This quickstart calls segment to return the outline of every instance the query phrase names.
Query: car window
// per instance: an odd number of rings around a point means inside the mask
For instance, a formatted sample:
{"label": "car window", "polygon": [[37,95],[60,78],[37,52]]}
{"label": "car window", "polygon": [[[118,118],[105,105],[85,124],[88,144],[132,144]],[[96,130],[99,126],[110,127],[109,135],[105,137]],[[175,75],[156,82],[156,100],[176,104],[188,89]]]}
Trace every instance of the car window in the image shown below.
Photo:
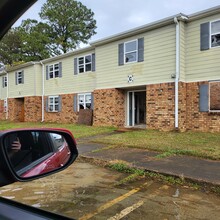
{"label": "car window", "polygon": [[61,135],[53,133],[50,133],[50,136],[52,141],[54,145],[55,151],[59,150],[59,148],[63,146],[65,140],[64,139]]}

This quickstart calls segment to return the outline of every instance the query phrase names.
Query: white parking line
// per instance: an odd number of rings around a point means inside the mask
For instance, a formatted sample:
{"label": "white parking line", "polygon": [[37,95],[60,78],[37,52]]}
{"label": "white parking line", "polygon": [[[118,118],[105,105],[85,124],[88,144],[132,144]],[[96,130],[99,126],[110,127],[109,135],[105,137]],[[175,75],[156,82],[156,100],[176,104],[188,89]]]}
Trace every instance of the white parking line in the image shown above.
{"label": "white parking line", "polygon": [[126,208],[119,213],[112,217],[107,220],[119,220],[131,213],[131,212],[135,210],[144,204],[144,203],[141,199],[140,201],[135,204],[134,204],[131,206]]}
{"label": "white parking line", "polygon": [[146,183],[141,186],[130,191],[121,196],[114,199],[106,203],[98,208],[93,212],[85,215],[78,219],[81,220],[87,220],[98,214],[104,210],[111,207],[112,206],[116,204],[125,199],[141,190],[142,188],[147,186],[148,188],[153,182],[154,181],[149,181],[151,182]]}

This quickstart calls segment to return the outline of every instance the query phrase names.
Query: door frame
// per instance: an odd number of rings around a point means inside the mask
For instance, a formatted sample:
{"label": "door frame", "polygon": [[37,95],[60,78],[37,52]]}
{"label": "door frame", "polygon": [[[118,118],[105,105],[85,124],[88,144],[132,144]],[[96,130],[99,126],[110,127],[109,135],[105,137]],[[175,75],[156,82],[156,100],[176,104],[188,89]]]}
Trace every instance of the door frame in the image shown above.
{"label": "door frame", "polygon": [[[130,127],[134,127],[135,125],[135,93],[140,92],[146,92],[146,90],[130,90],[128,91],[127,92],[127,115],[126,126]],[[132,95],[132,114],[131,112],[132,116],[132,122],[130,126],[130,98],[129,94],[131,93]]]}

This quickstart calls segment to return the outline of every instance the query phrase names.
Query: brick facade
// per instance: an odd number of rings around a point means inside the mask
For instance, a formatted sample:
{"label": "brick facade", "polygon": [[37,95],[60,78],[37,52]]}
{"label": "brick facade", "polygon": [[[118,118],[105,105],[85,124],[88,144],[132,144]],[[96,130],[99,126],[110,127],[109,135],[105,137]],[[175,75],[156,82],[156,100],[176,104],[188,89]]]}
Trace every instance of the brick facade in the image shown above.
{"label": "brick facade", "polygon": [[9,98],[8,101],[8,119],[11,121],[20,122],[24,122],[24,98]]}
{"label": "brick facade", "polygon": [[104,89],[100,90],[95,90],[93,94],[94,94],[94,113],[93,124],[97,126],[104,126],[102,125],[110,126],[114,126],[121,127],[125,125],[125,95],[123,90],[119,89]]}
{"label": "brick facade", "polygon": [[[126,90],[118,89],[103,89],[99,90],[95,90],[93,94],[94,98],[94,110],[89,112],[89,113],[85,118],[86,110],[82,112],[81,119],[79,113],[74,111],[74,98],[76,98],[76,94],[69,94],[61,95],[62,103],[62,107],[60,112],[46,112],[46,107],[45,105],[44,120],[46,122],[69,123],[75,123],[92,124],[96,126],[112,126],[123,127],[127,124],[125,123],[126,113]],[[208,82],[201,82],[187,83],[179,82],[179,130],[181,131],[192,130],[197,131],[220,132],[220,112],[200,112],[199,107],[200,98],[199,89],[201,84],[208,84]],[[146,125],[147,129],[156,129],[166,131],[175,130],[175,83],[161,83],[163,84],[146,85]],[[41,96],[37,97],[11,98],[8,99],[8,119],[11,121],[24,121],[37,122],[41,121],[42,115],[42,109]],[[212,93],[212,98],[215,105],[219,104],[219,84],[213,84],[213,90],[216,91],[216,96]],[[6,120],[6,114],[4,111],[4,100],[0,100],[0,120]],[[48,97],[44,97],[45,104]],[[85,119],[88,115],[89,119]]]}
{"label": "brick facade", "polygon": [[[181,131],[192,130],[197,131],[216,132],[220,132],[220,112],[200,112],[199,107],[199,86],[202,84],[208,84],[208,82],[185,83],[181,82],[179,84],[179,107],[178,111],[179,115],[179,130]],[[146,118],[147,124],[147,128],[152,129],[157,129],[166,131],[175,129],[175,87],[174,83],[169,83],[165,84],[148,85],[146,91],[147,91],[146,98],[146,105],[147,113]],[[215,101],[219,96],[218,92],[214,99]],[[215,85],[216,90],[219,91],[217,85]]]}
{"label": "brick facade", "polygon": [[187,97],[186,101],[187,109],[186,121],[187,129],[190,130],[200,131],[211,132],[220,132],[220,112],[200,112],[199,109],[199,86],[202,84],[206,84],[209,82],[197,82],[193,83],[187,83],[187,93],[186,97]]}
{"label": "brick facade", "polygon": [[4,100],[0,100],[0,120],[6,120],[6,113],[4,111]]}
{"label": "brick facade", "polygon": [[169,130],[173,130],[175,126],[174,121],[174,117],[175,117],[174,113],[175,105],[174,99],[175,95],[175,90],[174,83],[162,83],[164,84],[147,85],[146,90],[146,113],[147,111],[146,118],[147,128],[150,129],[157,129],[166,131]]}
{"label": "brick facade", "polygon": [[41,121],[42,117],[42,98],[41,96],[38,96],[34,97],[25,97],[24,100],[24,111],[25,109],[24,120],[27,122],[37,122]]}
{"label": "brick facade", "polygon": [[62,105],[61,111],[59,112],[47,112],[46,109],[46,101],[48,97],[45,97],[44,100],[45,106],[45,110],[44,121],[47,122],[65,123],[77,123],[78,119],[78,112],[74,112],[73,108],[74,104],[74,94],[63,94],[65,95],[61,95]]}

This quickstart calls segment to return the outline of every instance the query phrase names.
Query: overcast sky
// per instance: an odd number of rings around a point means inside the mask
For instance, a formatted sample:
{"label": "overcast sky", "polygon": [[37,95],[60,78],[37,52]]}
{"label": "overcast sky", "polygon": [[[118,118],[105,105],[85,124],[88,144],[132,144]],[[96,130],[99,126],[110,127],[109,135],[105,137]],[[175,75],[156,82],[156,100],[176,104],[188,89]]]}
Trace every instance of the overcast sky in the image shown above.
{"label": "overcast sky", "polygon": [[[220,0],[81,0],[82,3],[92,10],[95,14],[95,18],[97,22],[97,33],[90,41],[98,40],[124,31],[162,19],[171,16],[175,15],[181,12],[187,15],[201,11],[213,7],[220,5]],[[15,25],[20,25],[21,21],[28,18],[39,19],[38,13],[39,13],[42,6],[47,0],[38,0],[19,20]]]}

